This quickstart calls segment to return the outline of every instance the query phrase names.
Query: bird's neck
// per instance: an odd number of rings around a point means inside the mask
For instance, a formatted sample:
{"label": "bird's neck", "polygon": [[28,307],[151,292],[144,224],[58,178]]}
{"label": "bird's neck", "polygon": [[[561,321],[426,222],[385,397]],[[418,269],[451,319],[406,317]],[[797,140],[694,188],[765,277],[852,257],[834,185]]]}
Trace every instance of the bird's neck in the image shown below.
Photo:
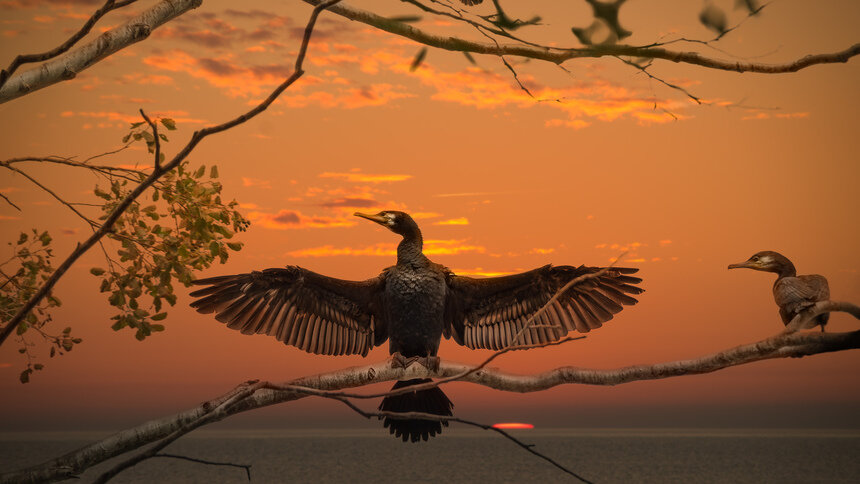
{"label": "bird's neck", "polygon": [[779,266],[775,272],[778,274],[778,279],[786,277],[796,277],[796,270],[794,266],[790,261],[786,261]]}
{"label": "bird's neck", "polygon": [[397,250],[397,264],[409,264],[423,261],[425,258],[422,252],[423,246],[423,239],[420,230],[416,227],[414,230],[405,235],[403,239],[399,244]]}

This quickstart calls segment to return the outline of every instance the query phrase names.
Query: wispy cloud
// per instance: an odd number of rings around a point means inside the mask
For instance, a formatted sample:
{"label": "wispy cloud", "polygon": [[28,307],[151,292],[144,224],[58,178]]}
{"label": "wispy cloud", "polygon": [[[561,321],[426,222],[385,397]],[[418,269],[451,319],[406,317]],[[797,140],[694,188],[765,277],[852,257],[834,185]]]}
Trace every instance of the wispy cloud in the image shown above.
{"label": "wispy cloud", "polygon": [[357,222],[352,218],[345,216],[328,216],[306,215],[294,210],[281,210],[275,213],[269,213],[258,211],[251,211],[247,216],[249,220],[258,225],[266,228],[280,230],[319,228],[346,227],[356,225]]}
{"label": "wispy cloud", "polygon": [[434,222],[434,225],[469,225],[469,220],[465,217],[456,218],[450,219]]}
{"label": "wispy cloud", "polygon": [[244,187],[255,187],[265,189],[271,189],[271,180],[265,180],[247,177],[242,177],[242,183]]}
{"label": "wispy cloud", "polygon": [[343,179],[349,182],[358,183],[374,183],[372,184],[397,182],[404,181],[412,178],[412,175],[400,174],[370,174],[358,172],[337,173],[335,172],[324,172],[318,176],[322,178],[334,178]]}

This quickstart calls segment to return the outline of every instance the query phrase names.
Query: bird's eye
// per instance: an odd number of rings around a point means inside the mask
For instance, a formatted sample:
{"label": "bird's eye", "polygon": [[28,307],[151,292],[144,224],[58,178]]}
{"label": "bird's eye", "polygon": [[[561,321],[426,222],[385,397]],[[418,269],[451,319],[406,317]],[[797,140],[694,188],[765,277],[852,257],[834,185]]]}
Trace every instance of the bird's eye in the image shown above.
{"label": "bird's eye", "polygon": [[753,261],[756,262],[760,259],[759,258],[758,256],[755,256],[751,257],[752,262]]}

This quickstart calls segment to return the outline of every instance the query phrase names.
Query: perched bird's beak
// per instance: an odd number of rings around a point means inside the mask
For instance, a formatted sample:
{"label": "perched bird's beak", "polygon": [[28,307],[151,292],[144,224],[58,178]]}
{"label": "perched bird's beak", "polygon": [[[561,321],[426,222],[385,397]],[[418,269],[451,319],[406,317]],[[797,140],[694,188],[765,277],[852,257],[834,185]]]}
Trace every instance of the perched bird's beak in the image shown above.
{"label": "perched bird's beak", "polygon": [[361,213],[359,212],[355,212],[354,215],[363,218],[367,219],[382,225],[387,225],[387,219],[377,214],[374,215]]}
{"label": "perched bird's beak", "polygon": [[736,263],[728,265],[728,269],[743,268],[757,269],[761,269],[761,264],[759,263],[748,260],[741,263]]}

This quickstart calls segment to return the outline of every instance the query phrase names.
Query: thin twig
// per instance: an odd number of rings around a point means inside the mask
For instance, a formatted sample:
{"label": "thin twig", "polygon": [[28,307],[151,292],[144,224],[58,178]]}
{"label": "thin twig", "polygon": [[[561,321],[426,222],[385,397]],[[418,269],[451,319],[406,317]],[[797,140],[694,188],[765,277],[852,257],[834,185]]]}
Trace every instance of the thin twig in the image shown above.
{"label": "thin twig", "polygon": [[78,210],[70,203],[65,200],[50,189],[31,176],[17,168],[12,166],[6,165],[7,168],[25,177],[44,191],[51,195],[51,196],[74,212],[79,217],[89,224],[92,227],[98,227],[98,223],[86,216]]}
{"label": "thin twig", "polygon": [[250,470],[252,466],[248,465],[237,464],[226,462],[219,462],[211,461],[173,454],[163,453],[159,453],[152,456],[156,458],[158,457],[185,460],[206,465],[221,466],[227,466],[241,468],[245,470],[248,480],[251,481],[251,474]]}
{"label": "thin twig", "polygon": [[11,201],[7,196],[2,193],[0,193],[0,197],[1,197],[10,205],[15,208],[19,211],[22,211],[20,207]]}

